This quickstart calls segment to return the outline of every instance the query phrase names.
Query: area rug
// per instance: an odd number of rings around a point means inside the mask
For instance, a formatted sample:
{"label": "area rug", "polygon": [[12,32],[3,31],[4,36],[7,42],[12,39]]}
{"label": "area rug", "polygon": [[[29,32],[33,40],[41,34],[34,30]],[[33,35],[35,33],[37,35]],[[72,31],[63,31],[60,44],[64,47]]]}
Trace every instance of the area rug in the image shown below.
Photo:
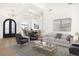
{"label": "area rug", "polygon": [[[19,56],[49,56],[49,55],[38,51],[33,48],[32,43],[29,45],[27,44],[22,47],[21,47],[17,45],[18,44],[10,46],[9,48],[15,50],[18,57]],[[73,56],[69,53],[69,49],[66,47],[61,46],[57,45],[57,52],[52,55],[53,56]]]}

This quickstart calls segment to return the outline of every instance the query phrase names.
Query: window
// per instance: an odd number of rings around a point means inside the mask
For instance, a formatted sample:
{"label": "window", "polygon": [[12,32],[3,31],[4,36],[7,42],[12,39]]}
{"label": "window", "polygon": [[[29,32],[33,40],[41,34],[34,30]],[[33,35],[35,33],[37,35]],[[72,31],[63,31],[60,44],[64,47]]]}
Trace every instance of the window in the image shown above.
{"label": "window", "polygon": [[53,22],[53,30],[56,31],[66,31],[70,32],[71,30],[71,18],[64,18],[62,19],[55,19]]}

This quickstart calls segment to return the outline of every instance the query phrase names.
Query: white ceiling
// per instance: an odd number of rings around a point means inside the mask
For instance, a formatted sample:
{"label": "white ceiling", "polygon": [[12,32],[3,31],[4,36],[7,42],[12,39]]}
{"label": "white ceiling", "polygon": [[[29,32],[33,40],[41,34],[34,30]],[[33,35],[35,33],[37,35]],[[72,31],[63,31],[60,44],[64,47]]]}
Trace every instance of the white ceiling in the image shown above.
{"label": "white ceiling", "polygon": [[59,6],[63,7],[61,6],[69,6],[79,4],[77,3],[32,3],[35,5],[41,8],[41,9],[45,9],[52,8],[53,7],[54,9],[57,5],[57,8]]}
{"label": "white ceiling", "polygon": [[24,16],[29,16],[29,14],[31,18],[31,16],[36,17],[40,17],[41,15],[42,9],[31,3],[0,3],[0,15],[10,14],[8,15],[12,14],[12,10],[14,10],[14,15],[16,15],[20,16],[22,14]]}

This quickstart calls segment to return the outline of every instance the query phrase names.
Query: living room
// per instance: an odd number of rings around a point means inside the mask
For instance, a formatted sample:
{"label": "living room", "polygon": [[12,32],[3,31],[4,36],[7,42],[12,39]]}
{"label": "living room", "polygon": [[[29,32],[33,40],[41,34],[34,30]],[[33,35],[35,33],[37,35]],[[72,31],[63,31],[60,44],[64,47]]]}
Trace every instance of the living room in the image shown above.
{"label": "living room", "polygon": [[[78,39],[79,35],[79,27],[78,25],[79,13],[78,9],[79,11],[79,3],[0,3],[0,16],[1,14],[0,19],[0,55],[3,56],[75,56],[79,55],[78,51],[79,37]],[[22,35],[22,30],[25,35],[28,35],[23,37],[19,39],[18,34]],[[21,40],[21,39],[27,39],[28,41],[27,43],[26,40],[22,40],[25,41],[23,43],[19,43],[17,39]],[[24,31],[25,30],[27,30],[27,32],[25,32]],[[26,34],[28,32],[30,34]]]}

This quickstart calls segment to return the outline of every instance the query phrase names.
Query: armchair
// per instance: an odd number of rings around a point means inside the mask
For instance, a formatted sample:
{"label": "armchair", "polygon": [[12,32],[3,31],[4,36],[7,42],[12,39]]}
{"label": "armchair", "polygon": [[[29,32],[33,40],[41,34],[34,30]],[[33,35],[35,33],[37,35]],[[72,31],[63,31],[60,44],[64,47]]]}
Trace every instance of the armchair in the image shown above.
{"label": "armchair", "polygon": [[20,35],[22,34],[16,34],[15,37],[16,35],[16,40],[17,44],[20,44],[21,45],[27,42],[28,42],[28,38],[25,38]]}
{"label": "armchair", "polygon": [[31,32],[30,34],[29,32],[30,40],[38,40],[38,32]]}
{"label": "armchair", "polygon": [[69,49],[69,52],[72,54],[78,55],[79,57],[79,44],[72,44]]}

